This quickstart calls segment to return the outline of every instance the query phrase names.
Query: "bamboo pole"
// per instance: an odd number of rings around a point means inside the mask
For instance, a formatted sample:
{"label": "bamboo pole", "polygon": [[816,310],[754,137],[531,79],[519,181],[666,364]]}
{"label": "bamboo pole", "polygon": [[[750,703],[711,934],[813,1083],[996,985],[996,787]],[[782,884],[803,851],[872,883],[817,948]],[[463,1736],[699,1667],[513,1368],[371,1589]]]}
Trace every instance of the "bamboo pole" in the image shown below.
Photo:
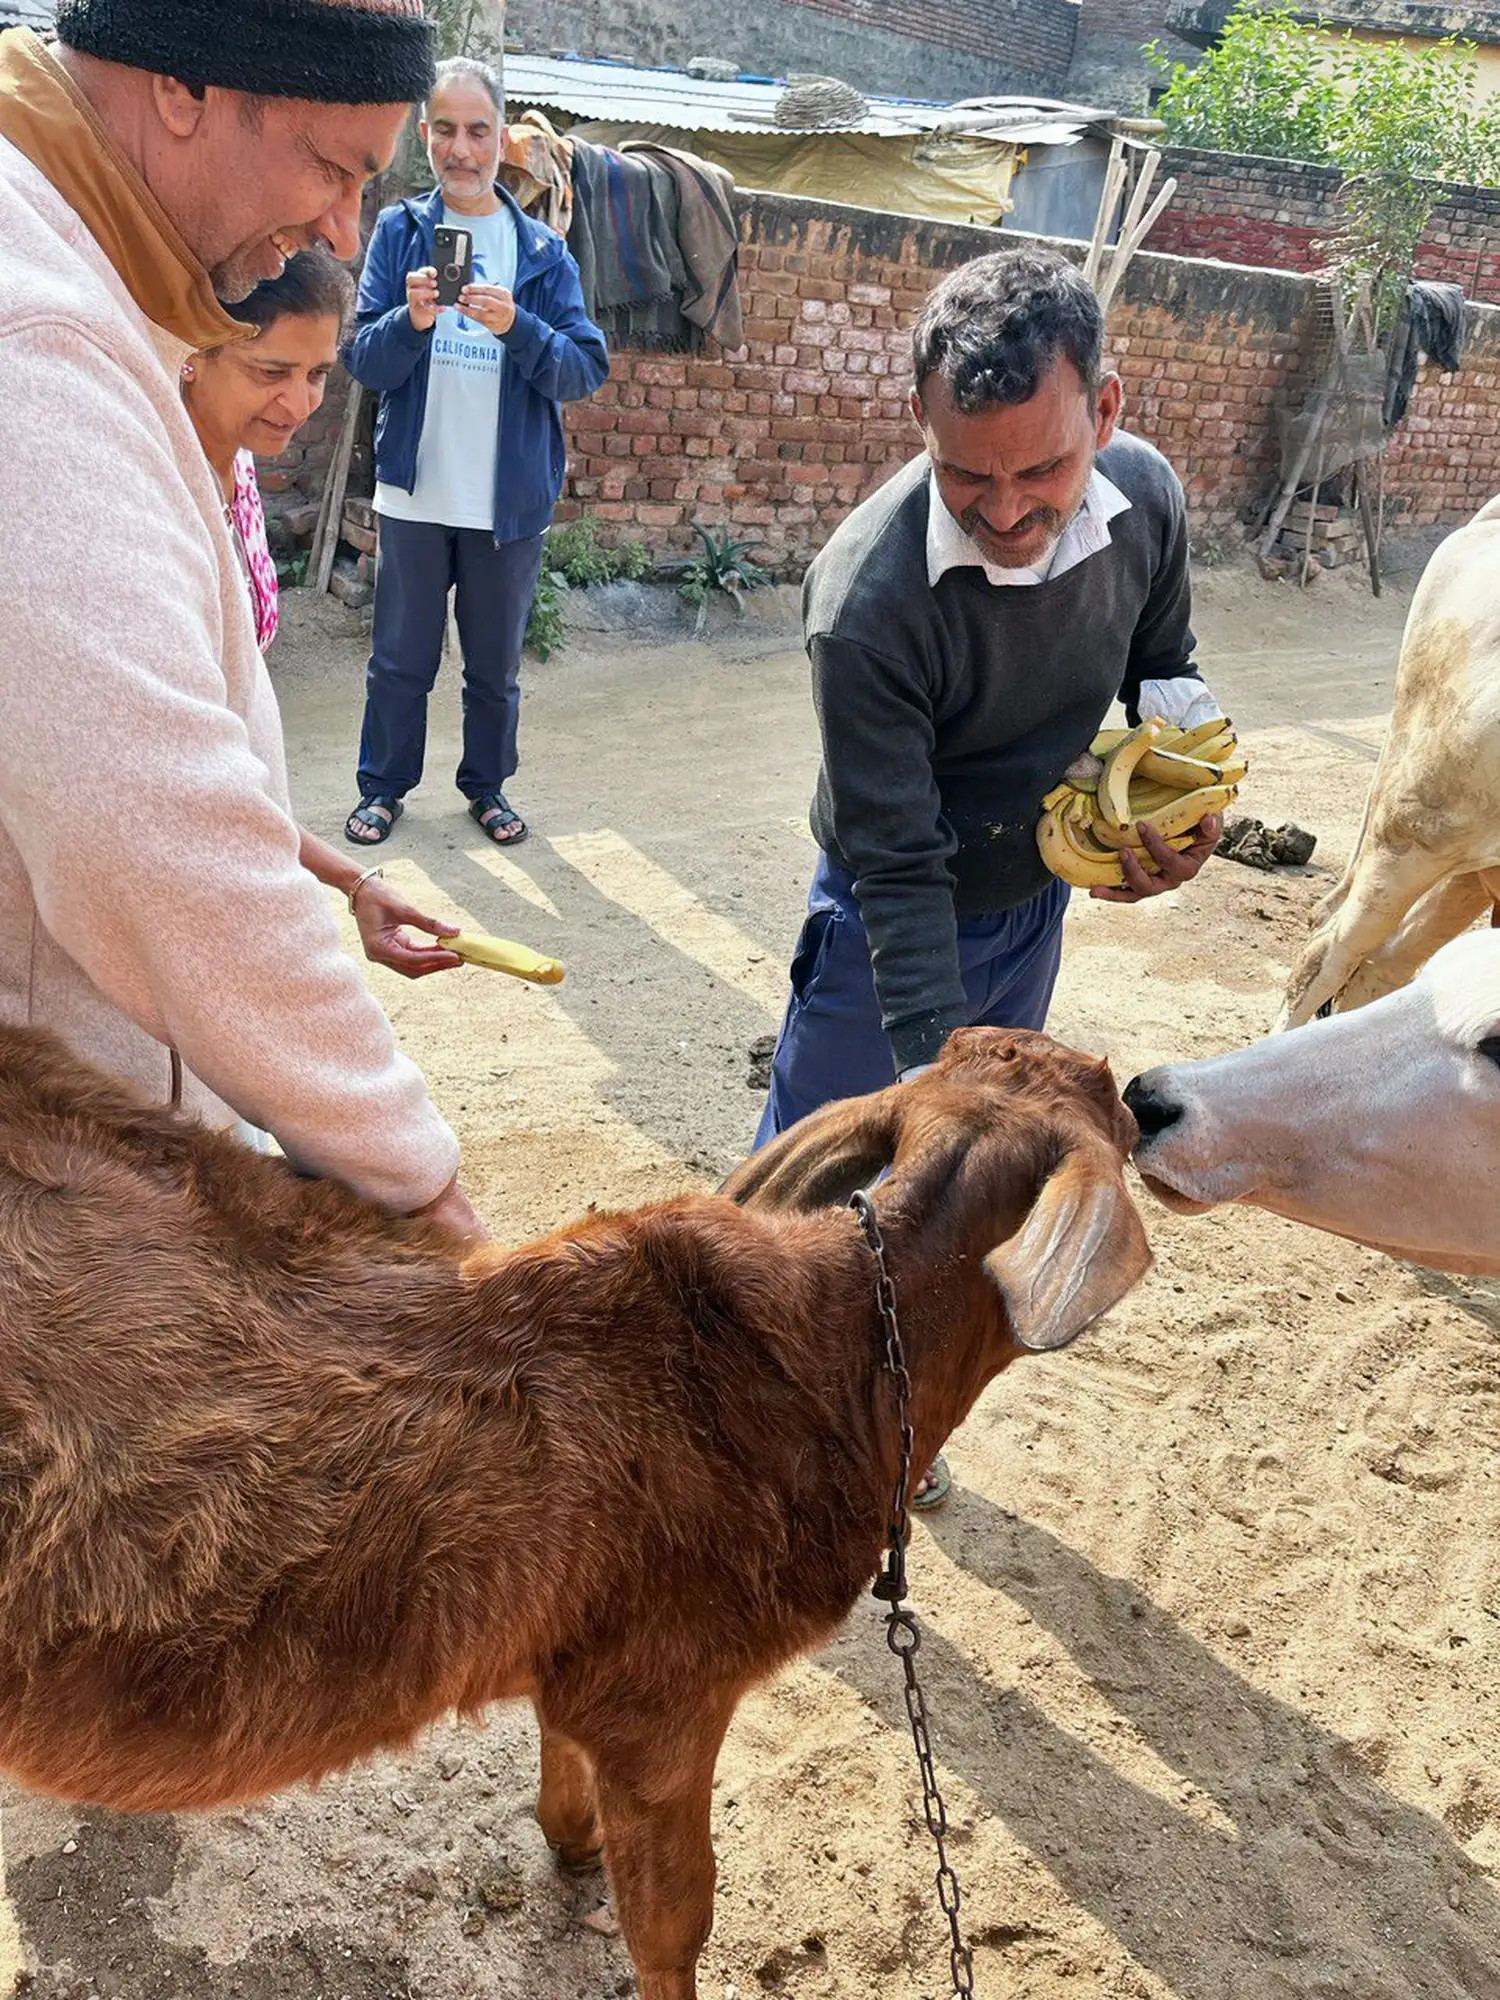
{"label": "bamboo pole", "polygon": [[1173,177],[1164,183],[1153,202],[1130,236],[1117,243],[1111,259],[1108,274],[1099,288],[1101,308],[1107,312],[1123,281],[1129,265],[1175,193],[1178,183]]}
{"label": "bamboo pole", "polygon": [[1123,138],[1117,133],[1112,135],[1110,152],[1093,233],[1084,265],[1084,275],[1091,284],[1097,282],[1104,246],[1108,238],[1110,227],[1123,185],[1125,171]]}

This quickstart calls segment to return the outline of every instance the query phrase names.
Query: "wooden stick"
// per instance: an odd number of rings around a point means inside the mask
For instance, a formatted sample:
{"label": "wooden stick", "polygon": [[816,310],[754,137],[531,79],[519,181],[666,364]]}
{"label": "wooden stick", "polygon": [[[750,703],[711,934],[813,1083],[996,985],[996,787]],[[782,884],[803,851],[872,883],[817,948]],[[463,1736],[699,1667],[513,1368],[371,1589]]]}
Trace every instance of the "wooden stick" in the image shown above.
{"label": "wooden stick", "polygon": [[326,506],[320,517],[314,548],[309,560],[309,569],[314,575],[314,589],[320,594],[327,592],[340,535],[343,508],[354,442],[362,409],[364,392],[361,384],[351,378],[337,446],[325,489]]}
{"label": "wooden stick", "polygon": [[1091,283],[1096,282],[1100,266],[1103,248],[1123,181],[1124,167],[1124,141],[1117,132],[1112,136],[1110,153],[1092,238],[1083,269],[1085,278]]}
{"label": "wooden stick", "polygon": [[1156,198],[1130,238],[1118,244],[1113,254],[1108,275],[1099,290],[1101,308],[1107,312],[1122,283],[1129,265],[1157,220],[1174,195],[1178,184],[1175,177],[1164,183]]}
{"label": "wooden stick", "polygon": [[1145,205],[1148,192],[1160,165],[1161,155],[1154,149],[1146,149],[1120,227],[1117,243],[1122,244],[1134,233]]}
{"label": "wooden stick", "polygon": [[1159,164],[1160,155],[1151,149],[1145,153],[1124,211],[1112,251],[1101,254],[1101,273],[1096,285],[1103,303],[1117,288],[1130,254],[1126,247],[1135,232],[1146,197]]}
{"label": "wooden stick", "polygon": [[1305,589],[1310,573],[1313,536],[1315,532],[1320,492],[1324,477],[1324,467],[1326,455],[1320,424],[1317,472],[1310,493],[1299,587]]}
{"label": "wooden stick", "polygon": [[1356,460],[1353,469],[1353,480],[1368,556],[1372,594],[1377,600],[1382,593],[1379,557],[1379,532],[1371,502],[1362,462]]}

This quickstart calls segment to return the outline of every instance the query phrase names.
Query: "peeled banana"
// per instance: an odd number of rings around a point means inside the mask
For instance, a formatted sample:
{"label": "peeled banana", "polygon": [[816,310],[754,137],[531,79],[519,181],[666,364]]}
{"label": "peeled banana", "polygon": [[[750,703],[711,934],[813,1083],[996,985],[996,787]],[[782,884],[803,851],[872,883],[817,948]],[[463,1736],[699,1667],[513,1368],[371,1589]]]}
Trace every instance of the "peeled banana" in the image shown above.
{"label": "peeled banana", "polygon": [[560,962],[543,956],[520,944],[478,932],[461,932],[438,940],[442,946],[457,953],[466,963],[506,973],[516,978],[543,985],[559,984],[565,976],[565,968]]}
{"label": "peeled banana", "polygon": [[[1144,821],[1178,853],[1192,844],[1196,827],[1208,815],[1220,813],[1233,802],[1248,767],[1229,720],[1220,717],[1187,731],[1150,717],[1133,729],[1101,731],[1089,747],[1092,764],[1081,757],[1046,795],[1037,831],[1038,848],[1048,868],[1063,880],[1080,887],[1124,887],[1123,853],[1130,849],[1147,874],[1158,872],[1139,830]],[[1091,774],[1088,783],[1080,782],[1085,768]]]}

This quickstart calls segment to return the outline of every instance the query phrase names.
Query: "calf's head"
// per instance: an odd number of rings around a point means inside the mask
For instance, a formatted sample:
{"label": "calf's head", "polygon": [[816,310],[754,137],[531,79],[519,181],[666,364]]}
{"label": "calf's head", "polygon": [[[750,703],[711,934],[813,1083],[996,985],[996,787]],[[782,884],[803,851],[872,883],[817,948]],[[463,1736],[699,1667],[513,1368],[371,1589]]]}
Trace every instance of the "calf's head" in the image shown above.
{"label": "calf's head", "polygon": [[872,1186],[883,1229],[900,1234],[933,1267],[970,1259],[999,1291],[1015,1344],[1032,1350],[1063,1347],[1117,1302],[1145,1272],[1151,1259],[1142,1224],[1123,1181],[1123,1165],[1137,1134],[1107,1065],[1026,1031],[971,1027],[953,1033],[934,1068],[901,1085],[824,1107],[739,1167],[722,1190],[743,1203],[803,1212],[846,1202],[857,1188]]}
{"label": "calf's head", "polygon": [[1133,1079],[1124,1095],[1141,1128],[1136,1163],[1149,1188],[1168,1206],[1190,1214],[1229,1200],[1248,1203],[1438,1269],[1500,1274],[1500,931],[1463,935],[1434,956],[1412,985],[1353,1012],[1315,1021],[1223,1056],[1155,1069]]}

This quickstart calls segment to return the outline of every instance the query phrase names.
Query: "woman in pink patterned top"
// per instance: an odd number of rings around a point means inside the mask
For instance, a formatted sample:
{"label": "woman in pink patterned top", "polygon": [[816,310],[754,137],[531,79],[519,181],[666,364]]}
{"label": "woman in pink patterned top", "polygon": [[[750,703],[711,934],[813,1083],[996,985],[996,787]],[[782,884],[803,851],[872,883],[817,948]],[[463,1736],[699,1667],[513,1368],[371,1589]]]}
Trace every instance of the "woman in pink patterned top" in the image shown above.
{"label": "woman in pink patterned top", "polygon": [[182,369],[182,397],[225,495],[226,515],[246,574],[261,650],[268,649],[278,626],[278,588],[254,467],[254,456],[279,456],[322,403],[327,383],[352,317],[355,290],[348,272],[321,248],[291,257],[279,277],[261,284],[231,310],[234,317],[257,329],[253,340],[189,357]]}
{"label": "woman in pink patterned top", "polygon": [[[216,351],[195,353],[183,364],[181,395],[223,492],[225,519],[242,563],[261,651],[270,647],[278,625],[278,583],[254,468],[254,456],[279,456],[322,402],[330,373],[351,323],[355,296],[351,276],[321,247],[290,258],[279,277],[262,284],[229,311],[256,330],[254,338]],[[301,861],[318,879],[348,897],[367,957],[413,978],[456,967],[463,962],[440,943],[415,943],[407,926],[440,940],[458,928],[426,917],[372,870],[363,870],[327,843],[302,828]]]}

